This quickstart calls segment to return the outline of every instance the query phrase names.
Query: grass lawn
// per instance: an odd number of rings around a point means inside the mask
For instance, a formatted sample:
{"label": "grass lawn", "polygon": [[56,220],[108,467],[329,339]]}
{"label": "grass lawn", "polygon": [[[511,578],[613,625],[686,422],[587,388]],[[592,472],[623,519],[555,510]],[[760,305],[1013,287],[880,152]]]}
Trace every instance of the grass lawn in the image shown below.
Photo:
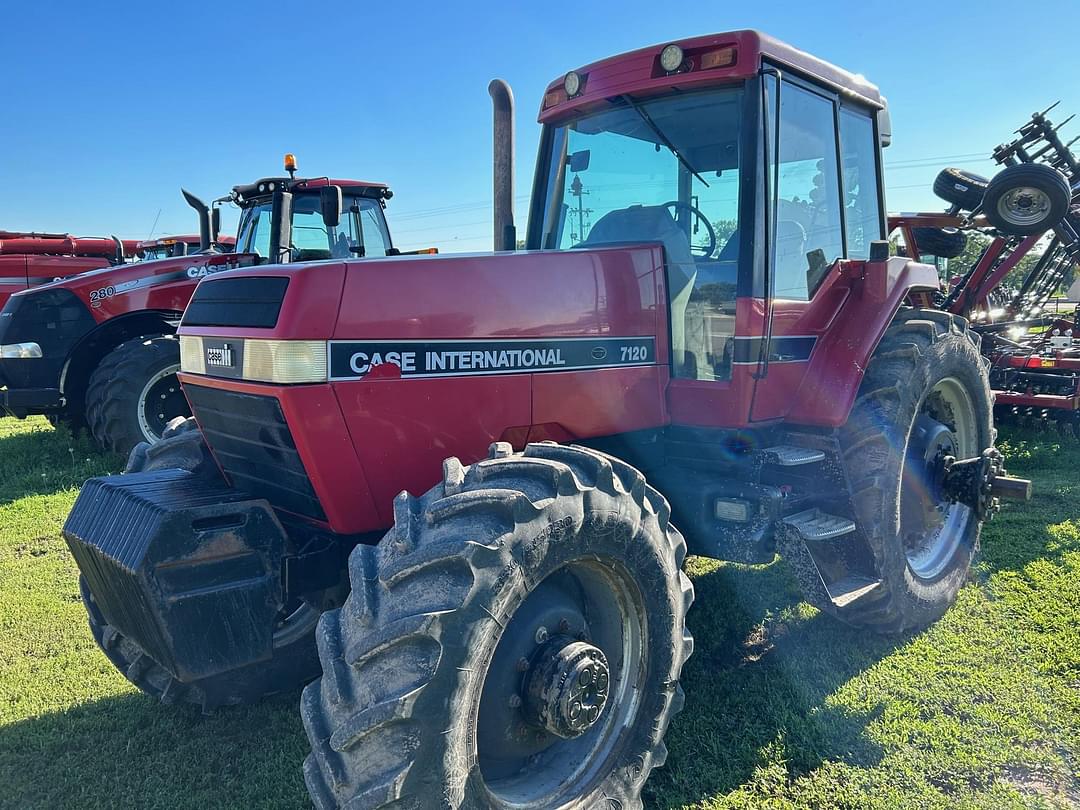
{"label": "grass lawn", "polygon": [[[697,647],[683,675],[689,702],[668,733],[670,758],[648,784],[647,808],[941,808],[1080,807],[1080,452],[1076,443],[1059,445],[1056,435],[1006,433],[1001,442],[1012,472],[1036,478],[1036,498],[1029,506],[1009,506],[983,533],[983,554],[958,603],[939,624],[918,635],[893,638],[865,637],[818,614],[803,602],[783,563],[749,567],[690,560],[698,598],[690,617]],[[83,479],[117,470],[122,461],[39,421],[0,420],[0,807],[137,807],[190,808],[307,807],[300,766],[307,749],[294,696],[204,717],[186,707],[162,706],[136,692],[94,646],[78,596],[76,568],[58,532]]]}

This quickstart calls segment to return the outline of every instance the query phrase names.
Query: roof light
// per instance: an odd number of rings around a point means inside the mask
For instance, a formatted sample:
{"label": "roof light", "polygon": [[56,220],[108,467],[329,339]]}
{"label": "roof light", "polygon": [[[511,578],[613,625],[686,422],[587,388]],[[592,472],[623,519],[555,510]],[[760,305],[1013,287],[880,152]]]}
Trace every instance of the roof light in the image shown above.
{"label": "roof light", "polygon": [[554,106],[565,100],[565,89],[556,89],[547,92],[544,97],[543,104],[543,110]]}
{"label": "roof light", "polygon": [[735,63],[736,59],[736,49],[733,47],[727,47],[716,50],[707,52],[701,55],[700,60],[700,69],[710,69],[722,67],[727,67]]}
{"label": "roof light", "polygon": [[660,54],[660,64],[663,69],[669,73],[677,71],[682,65],[684,61],[684,55],[683,50],[678,44],[669,44],[663,48]]}
{"label": "roof light", "polygon": [[565,76],[563,85],[568,97],[574,97],[581,91],[582,85],[582,77],[575,71],[570,71]]}
{"label": "roof light", "polygon": [[266,184],[261,182],[258,186],[258,191],[261,192],[265,192],[266,190]]}
{"label": "roof light", "polygon": [[286,153],[284,157],[284,166],[285,170],[291,173],[297,171],[297,163],[295,155],[292,153]]}

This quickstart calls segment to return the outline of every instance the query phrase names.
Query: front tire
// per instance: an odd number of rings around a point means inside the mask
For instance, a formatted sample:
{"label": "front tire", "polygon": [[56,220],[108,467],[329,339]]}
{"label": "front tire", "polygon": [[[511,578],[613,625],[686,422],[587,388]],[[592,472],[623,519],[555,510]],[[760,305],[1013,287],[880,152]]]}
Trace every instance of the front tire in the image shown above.
{"label": "front tire", "polygon": [[841,430],[842,459],[850,482],[856,525],[869,547],[881,584],[871,593],[840,610],[828,604],[823,607],[848,623],[884,632],[897,632],[923,627],[944,615],[964,581],[977,548],[981,525],[968,507],[944,501],[930,471],[940,447],[959,458],[976,456],[993,444],[992,396],[976,335],[968,330],[965,320],[937,311],[913,310],[901,313],[887,331],[870,362],[849,420]]}
{"label": "front tire", "polygon": [[86,393],[86,414],[92,435],[106,449],[126,455],[139,443],[157,441],[170,421],[179,416],[190,416],[190,410],[182,392],[176,374],[179,370],[179,343],[175,335],[141,336],[122,343],[106,356],[91,375]]}
{"label": "front tire", "polygon": [[[199,705],[205,713],[219,706],[251,703],[274,694],[294,690],[316,677],[319,671],[314,635],[317,613],[313,607],[299,606],[283,619],[275,634],[276,642],[272,659],[188,683],[182,683],[156,662],[137,644],[108,623],[98,607],[84,578],[80,576],[80,591],[93,637],[106,656],[129,681],[143,692],[165,703],[181,702]],[[193,418],[175,419],[164,432],[161,441],[153,445],[141,444],[131,454],[125,473],[134,473],[168,469],[185,469],[209,483],[220,481],[220,474]]]}
{"label": "front tire", "polygon": [[[667,758],[662,736],[684,700],[677,679],[693,645],[684,623],[694,590],[681,570],[686,543],[670,523],[668,503],[631,467],[594,451],[551,444],[530,445],[521,456],[500,443],[488,460],[464,468],[453,458],[444,465],[444,482],[419,499],[403,493],[395,500],[395,525],[378,546],[357,546],[350,558],[351,593],[343,607],[323,615],[317,635],[324,677],[305,688],[300,709],[313,750],[305,763],[305,778],[316,807],[394,808],[641,807],[640,791],[650,772]],[[563,692],[579,686],[584,696]]]}

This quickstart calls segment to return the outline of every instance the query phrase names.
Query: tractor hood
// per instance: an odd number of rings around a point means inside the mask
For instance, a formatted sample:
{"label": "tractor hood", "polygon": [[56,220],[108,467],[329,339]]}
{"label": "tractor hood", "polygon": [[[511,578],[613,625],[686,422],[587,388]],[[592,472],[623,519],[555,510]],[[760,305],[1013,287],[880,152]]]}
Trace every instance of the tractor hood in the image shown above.
{"label": "tractor hood", "polygon": [[291,340],[368,341],[467,340],[475,337],[508,340],[544,336],[581,337],[606,335],[661,336],[658,322],[663,316],[662,250],[654,245],[583,250],[403,257],[312,263],[301,267],[282,265],[237,270],[200,282],[179,334]]}
{"label": "tractor hood", "polygon": [[250,254],[225,254],[209,253],[121,265],[95,270],[40,286],[16,295],[21,296],[37,295],[44,292],[64,290],[72,294],[89,309],[95,321],[101,322],[117,315],[139,310],[153,310],[179,313],[183,311],[198,280],[204,276],[226,270],[253,264],[256,257]]}

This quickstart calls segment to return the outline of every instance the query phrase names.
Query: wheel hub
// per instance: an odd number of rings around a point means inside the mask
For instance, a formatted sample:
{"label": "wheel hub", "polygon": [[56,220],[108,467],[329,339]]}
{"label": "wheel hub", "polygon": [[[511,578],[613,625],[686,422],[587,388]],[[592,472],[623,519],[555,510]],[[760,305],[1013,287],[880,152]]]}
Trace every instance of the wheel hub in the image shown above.
{"label": "wheel hub", "polygon": [[607,703],[610,675],[607,659],[599,648],[583,641],[560,635],[551,638],[538,649],[523,680],[526,714],[532,723],[564,739],[572,739],[585,733],[597,723]]}

